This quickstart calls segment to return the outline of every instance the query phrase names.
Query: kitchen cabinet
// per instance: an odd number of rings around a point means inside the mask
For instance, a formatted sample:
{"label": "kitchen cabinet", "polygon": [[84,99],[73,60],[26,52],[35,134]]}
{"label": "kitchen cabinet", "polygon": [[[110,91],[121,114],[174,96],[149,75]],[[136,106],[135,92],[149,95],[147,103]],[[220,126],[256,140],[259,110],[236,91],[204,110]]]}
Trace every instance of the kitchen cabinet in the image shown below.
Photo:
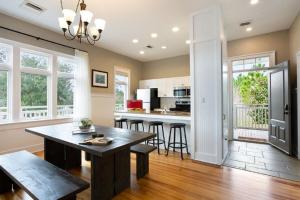
{"label": "kitchen cabinet", "polygon": [[175,87],[186,86],[190,86],[190,76],[185,76],[183,77],[179,77],[165,78],[157,79],[141,80],[139,83],[139,88],[141,89],[158,88],[158,97],[174,97],[173,94],[173,90]]}

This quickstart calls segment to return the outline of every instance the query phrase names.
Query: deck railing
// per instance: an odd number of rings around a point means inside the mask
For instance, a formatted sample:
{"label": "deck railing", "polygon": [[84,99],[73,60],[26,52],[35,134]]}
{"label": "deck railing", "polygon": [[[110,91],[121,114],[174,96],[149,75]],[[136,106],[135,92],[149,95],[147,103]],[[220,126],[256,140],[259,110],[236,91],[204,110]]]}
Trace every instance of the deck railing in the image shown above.
{"label": "deck railing", "polygon": [[[21,109],[21,117],[26,120],[31,119],[38,119],[47,118],[49,115],[48,111],[47,106],[22,106]],[[73,114],[73,105],[64,105],[62,106],[57,106],[57,116],[62,117],[71,117]],[[0,107],[0,119],[4,120],[8,118],[8,114],[7,107]]]}
{"label": "deck railing", "polygon": [[234,124],[234,128],[251,129],[264,130],[268,130],[268,124],[269,112],[268,105],[263,104],[259,105],[252,105],[234,104],[233,108]]}

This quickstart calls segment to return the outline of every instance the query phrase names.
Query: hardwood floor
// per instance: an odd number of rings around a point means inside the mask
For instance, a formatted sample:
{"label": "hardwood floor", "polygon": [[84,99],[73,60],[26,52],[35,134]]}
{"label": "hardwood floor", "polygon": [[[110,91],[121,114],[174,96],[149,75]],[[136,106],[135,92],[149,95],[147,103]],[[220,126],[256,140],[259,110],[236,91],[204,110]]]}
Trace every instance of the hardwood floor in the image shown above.
{"label": "hardwood floor", "polygon": [[[140,199],[147,200],[155,200],[162,199],[166,200],[177,199],[191,200],[210,199],[218,199],[223,200],[232,199],[241,200],[245,199],[249,200],[282,199],[296,200],[300,199],[300,182],[294,182],[246,171],[224,167],[220,168],[192,162],[191,160],[187,160],[181,161],[179,155],[171,154],[167,157],[154,152],[150,154],[150,173],[144,178],[136,181],[135,156],[131,155],[131,188],[126,190],[114,198],[116,200],[136,200]],[[84,162],[82,168],[71,170],[71,173],[79,176],[88,181],[90,178],[90,162]],[[17,200],[30,199],[27,194],[20,190],[13,193],[8,193],[0,196],[0,200]],[[90,199],[90,190],[86,190],[78,195],[78,199],[86,200]],[[43,153],[41,152],[36,154],[43,158]]]}

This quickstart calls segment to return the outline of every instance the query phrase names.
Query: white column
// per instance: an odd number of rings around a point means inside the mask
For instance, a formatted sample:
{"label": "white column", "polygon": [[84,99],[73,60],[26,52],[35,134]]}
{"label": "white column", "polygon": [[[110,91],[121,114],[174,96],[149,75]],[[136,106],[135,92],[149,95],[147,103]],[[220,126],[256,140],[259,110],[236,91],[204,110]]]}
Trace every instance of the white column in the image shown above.
{"label": "white column", "polygon": [[[202,10],[192,15],[191,20],[191,26],[190,35],[191,41],[190,52],[191,72],[192,94],[192,121],[191,132],[192,154],[192,158],[200,161],[219,165],[222,163],[223,155],[223,146],[227,143],[223,143],[224,139],[223,134],[223,111],[222,100],[223,96],[222,89],[222,80],[223,73],[222,69],[223,65],[222,58],[222,47],[226,54],[226,40],[223,41],[224,37],[222,25],[222,21],[221,8],[217,6]],[[221,44],[224,42],[225,46]]]}
{"label": "white column", "polygon": [[12,81],[10,85],[12,93],[11,97],[12,99],[12,117],[13,121],[18,121],[20,120],[21,108],[21,82],[20,63],[20,48],[16,46],[14,46],[13,49],[13,58],[12,77]]}

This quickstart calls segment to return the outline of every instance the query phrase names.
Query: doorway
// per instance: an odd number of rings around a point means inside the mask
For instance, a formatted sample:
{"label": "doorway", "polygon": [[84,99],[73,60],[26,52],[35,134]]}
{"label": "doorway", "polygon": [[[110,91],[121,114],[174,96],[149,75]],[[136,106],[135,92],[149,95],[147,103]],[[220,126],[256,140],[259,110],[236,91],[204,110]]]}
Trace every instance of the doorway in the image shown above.
{"label": "doorway", "polygon": [[290,96],[287,92],[290,88],[284,88],[288,83],[288,62],[275,66],[272,64],[271,57],[266,55],[262,56],[256,55],[253,57],[249,56],[242,59],[237,59],[232,61],[232,117],[232,137],[229,143],[229,154],[224,163],[225,166],[241,169],[258,173],[299,181],[300,179],[300,161],[288,155],[291,152],[286,149],[290,149],[289,136],[289,108],[285,105],[290,105],[288,98],[281,98]]}

